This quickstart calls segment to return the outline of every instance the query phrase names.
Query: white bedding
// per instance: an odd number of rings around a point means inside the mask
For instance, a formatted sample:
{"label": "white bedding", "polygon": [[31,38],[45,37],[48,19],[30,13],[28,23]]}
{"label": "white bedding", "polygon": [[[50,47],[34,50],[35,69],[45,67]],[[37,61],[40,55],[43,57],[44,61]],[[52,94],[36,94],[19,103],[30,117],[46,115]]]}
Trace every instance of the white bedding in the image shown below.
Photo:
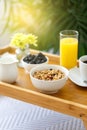
{"label": "white bedding", "polygon": [[59,113],[46,109],[36,106],[31,104],[25,103],[21,101],[6,97],[0,96],[0,130],[85,130],[84,126],[81,120],[76,118]]}

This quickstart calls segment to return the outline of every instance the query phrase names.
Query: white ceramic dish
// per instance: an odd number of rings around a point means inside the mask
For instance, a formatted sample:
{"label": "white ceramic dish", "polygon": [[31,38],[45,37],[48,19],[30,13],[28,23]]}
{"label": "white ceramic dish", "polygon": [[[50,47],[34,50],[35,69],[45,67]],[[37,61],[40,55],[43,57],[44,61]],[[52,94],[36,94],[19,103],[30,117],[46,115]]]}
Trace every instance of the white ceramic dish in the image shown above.
{"label": "white ceramic dish", "polygon": [[[42,65],[35,67],[32,69],[31,69],[30,73],[30,77],[33,85],[41,91],[41,92],[49,94],[51,93],[55,93],[64,86],[68,77],[68,75],[69,71],[65,68],[61,66],[48,64],[43,64],[45,65]],[[60,70],[65,73],[65,77],[61,79],[49,81],[45,80],[41,80],[33,77],[33,75],[36,71],[40,70],[44,70],[45,69],[53,69]]]}
{"label": "white ceramic dish", "polygon": [[22,65],[24,68],[27,74],[28,73],[29,73],[32,68],[37,66],[40,65],[44,64],[48,64],[49,60],[50,59],[46,56],[47,61],[39,64],[30,64],[23,61],[23,58],[21,61]]}
{"label": "white ceramic dish", "polygon": [[81,78],[80,72],[79,68],[75,67],[75,68],[70,69],[69,74],[69,76],[68,76],[71,81],[77,85],[83,87],[87,87],[87,83],[83,82],[83,80]]}
{"label": "white ceramic dish", "polygon": [[18,75],[18,71],[17,64],[18,61],[14,55],[7,53],[6,53],[0,56],[0,81],[7,82],[8,83],[12,83],[16,81]]}

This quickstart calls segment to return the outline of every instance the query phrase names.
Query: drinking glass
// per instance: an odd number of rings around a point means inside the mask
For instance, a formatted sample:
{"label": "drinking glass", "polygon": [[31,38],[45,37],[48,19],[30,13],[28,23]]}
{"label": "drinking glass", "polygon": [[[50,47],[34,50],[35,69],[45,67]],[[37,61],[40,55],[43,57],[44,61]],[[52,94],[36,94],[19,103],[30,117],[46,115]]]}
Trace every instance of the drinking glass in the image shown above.
{"label": "drinking glass", "polygon": [[60,65],[61,65],[67,68],[68,69],[75,67],[77,65],[78,51],[78,31],[72,30],[63,30],[65,31],[61,31],[60,34]]}

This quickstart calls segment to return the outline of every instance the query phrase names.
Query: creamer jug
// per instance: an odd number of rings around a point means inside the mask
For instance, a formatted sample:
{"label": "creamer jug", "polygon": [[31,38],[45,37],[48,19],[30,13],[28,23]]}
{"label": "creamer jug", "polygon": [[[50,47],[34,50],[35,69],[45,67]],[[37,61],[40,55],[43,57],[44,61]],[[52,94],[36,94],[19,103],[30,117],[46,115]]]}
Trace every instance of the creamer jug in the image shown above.
{"label": "creamer jug", "polygon": [[11,55],[7,55],[7,56],[0,57],[0,81],[7,82],[8,83],[12,83],[16,81],[18,74],[17,61],[18,63],[17,59],[16,59],[12,56]]}

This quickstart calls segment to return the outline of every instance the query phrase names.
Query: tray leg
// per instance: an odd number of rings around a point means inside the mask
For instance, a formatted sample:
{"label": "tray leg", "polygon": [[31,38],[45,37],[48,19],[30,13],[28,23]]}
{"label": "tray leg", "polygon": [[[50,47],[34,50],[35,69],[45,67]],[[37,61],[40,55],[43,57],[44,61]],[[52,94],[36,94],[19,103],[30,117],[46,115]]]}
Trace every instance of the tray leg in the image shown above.
{"label": "tray leg", "polygon": [[86,130],[87,130],[87,120],[83,120],[83,124],[84,124]]}

